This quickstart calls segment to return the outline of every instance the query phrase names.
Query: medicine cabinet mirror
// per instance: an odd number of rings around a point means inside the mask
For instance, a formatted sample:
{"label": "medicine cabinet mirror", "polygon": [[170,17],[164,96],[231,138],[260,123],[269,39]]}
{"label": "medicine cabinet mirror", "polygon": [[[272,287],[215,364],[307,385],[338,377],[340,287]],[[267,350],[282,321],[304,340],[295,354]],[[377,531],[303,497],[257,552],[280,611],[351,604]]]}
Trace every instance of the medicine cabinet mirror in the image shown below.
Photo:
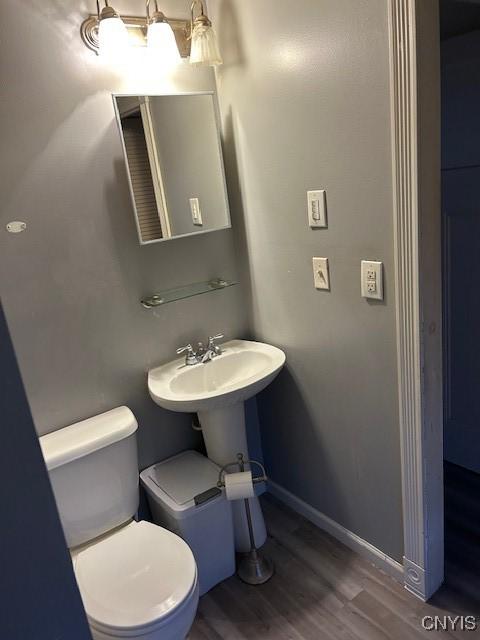
{"label": "medicine cabinet mirror", "polygon": [[169,95],[113,95],[114,103],[127,169],[130,190],[140,244],[149,244],[188,235],[210,232],[231,227],[222,155],[217,110],[214,95],[209,93]]}

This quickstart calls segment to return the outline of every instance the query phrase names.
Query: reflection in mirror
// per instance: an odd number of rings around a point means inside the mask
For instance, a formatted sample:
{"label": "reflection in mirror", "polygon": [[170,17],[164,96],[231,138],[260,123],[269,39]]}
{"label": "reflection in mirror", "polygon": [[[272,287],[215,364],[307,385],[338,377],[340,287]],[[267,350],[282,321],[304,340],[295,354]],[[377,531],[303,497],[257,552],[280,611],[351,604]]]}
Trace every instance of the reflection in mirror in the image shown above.
{"label": "reflection in mirror", "polygon": [[130,189],[140,243],[146,244],[188,235],[208,232],[230,227],[230,220],[216,108],[213,93],[149,96],[115,95],[114,100],[127,168]]}

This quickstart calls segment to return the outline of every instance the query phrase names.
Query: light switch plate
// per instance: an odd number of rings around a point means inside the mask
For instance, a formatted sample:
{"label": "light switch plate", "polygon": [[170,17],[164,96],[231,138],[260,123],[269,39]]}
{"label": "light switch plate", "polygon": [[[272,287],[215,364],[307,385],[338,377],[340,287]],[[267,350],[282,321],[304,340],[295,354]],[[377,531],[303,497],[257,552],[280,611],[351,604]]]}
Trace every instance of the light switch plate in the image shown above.
{"label": "light switch plate", "polygon": [[371,261],[361,260],[361,295],[366,298],[379,300],[383,300],[383,263],[378,261]]}
{"label": "light switch plate", "polygon": [[199,200],[198,198],[190,198],[189,200],[192,218],[193,224],[197,226],[203,226],[203,223]]}
{"label": "light switch plate", "polygon": [[307,191],[307,203],[308,221],[311,228],[327,228],[326,205],[326,190],[313,190],[311,191]]}
{"label": "light switch plate", "polygon": [[315,288],[320,289],[326,290],[330,290],[329,267],[328,262],[328,258],[318,257],[313,257],[312,260],[313,265],[314,283]]}

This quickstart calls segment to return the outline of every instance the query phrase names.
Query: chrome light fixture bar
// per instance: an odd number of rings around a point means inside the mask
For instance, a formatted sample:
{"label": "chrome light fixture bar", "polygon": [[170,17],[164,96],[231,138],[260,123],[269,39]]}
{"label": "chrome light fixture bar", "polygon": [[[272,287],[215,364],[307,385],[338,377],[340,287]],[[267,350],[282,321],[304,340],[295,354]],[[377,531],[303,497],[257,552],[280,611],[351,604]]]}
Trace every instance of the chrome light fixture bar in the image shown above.
{"label": "chrome light fixture bar", "polygon": [[[105,26],[110,27],[109,21],[117,20],[124,25],[129,37],[129,44],[140,46],[147,46],[147,35],[151,24],[168,24],[173,32],[179,53],[182,58],[187,58],[190,53],[190,44],[188,38],[188,34],[190,30],[190,24],[188,20],[166,18],[163,13],[158,10],[157,2],[155,2],[155,11],[151,17],[149,12],[150,0],[146,1],[146,16],[120,16],[107,0],[104,7],[100,9],[99,0],[97,0],[97,13],[89,15],[82,24],[80,30],[81,37],[85,45],[91,50],[98,54],[100,50],[100,41],[99,32]],[[116,23],[116,32],[120,32],[121,26]]]}

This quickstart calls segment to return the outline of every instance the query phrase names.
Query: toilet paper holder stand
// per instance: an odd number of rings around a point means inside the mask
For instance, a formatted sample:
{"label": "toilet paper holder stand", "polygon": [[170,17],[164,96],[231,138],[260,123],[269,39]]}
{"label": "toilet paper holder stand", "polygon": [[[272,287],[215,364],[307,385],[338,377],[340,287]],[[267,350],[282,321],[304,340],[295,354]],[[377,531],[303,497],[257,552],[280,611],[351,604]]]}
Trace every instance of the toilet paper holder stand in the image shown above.
{"label": "toilet paper holder stand", "polygon": [[[240,555],[237,564],[237,574],[242,581],[251,585],[256,585],[263,584],[271,578],[274,572],[274,566],[272,561],[261,553],[256,547],[250,508],[249,498],[245,498],[244,502],[250,542],[250,550],[246,553]],[[236,461],[222,466],[219,472],[219,478],[217,484],[217,488],[224,488],[225,484],[224,477],[228,469],[234,466],[238,468],[240,472],[245,472],[245,465],[256,466],[261,469],[262,475],[251,478],[254,485],[267,481],[267,477],[264,466],[258,461],[249,459],[245,459],[242,453],[238,453]]]}

